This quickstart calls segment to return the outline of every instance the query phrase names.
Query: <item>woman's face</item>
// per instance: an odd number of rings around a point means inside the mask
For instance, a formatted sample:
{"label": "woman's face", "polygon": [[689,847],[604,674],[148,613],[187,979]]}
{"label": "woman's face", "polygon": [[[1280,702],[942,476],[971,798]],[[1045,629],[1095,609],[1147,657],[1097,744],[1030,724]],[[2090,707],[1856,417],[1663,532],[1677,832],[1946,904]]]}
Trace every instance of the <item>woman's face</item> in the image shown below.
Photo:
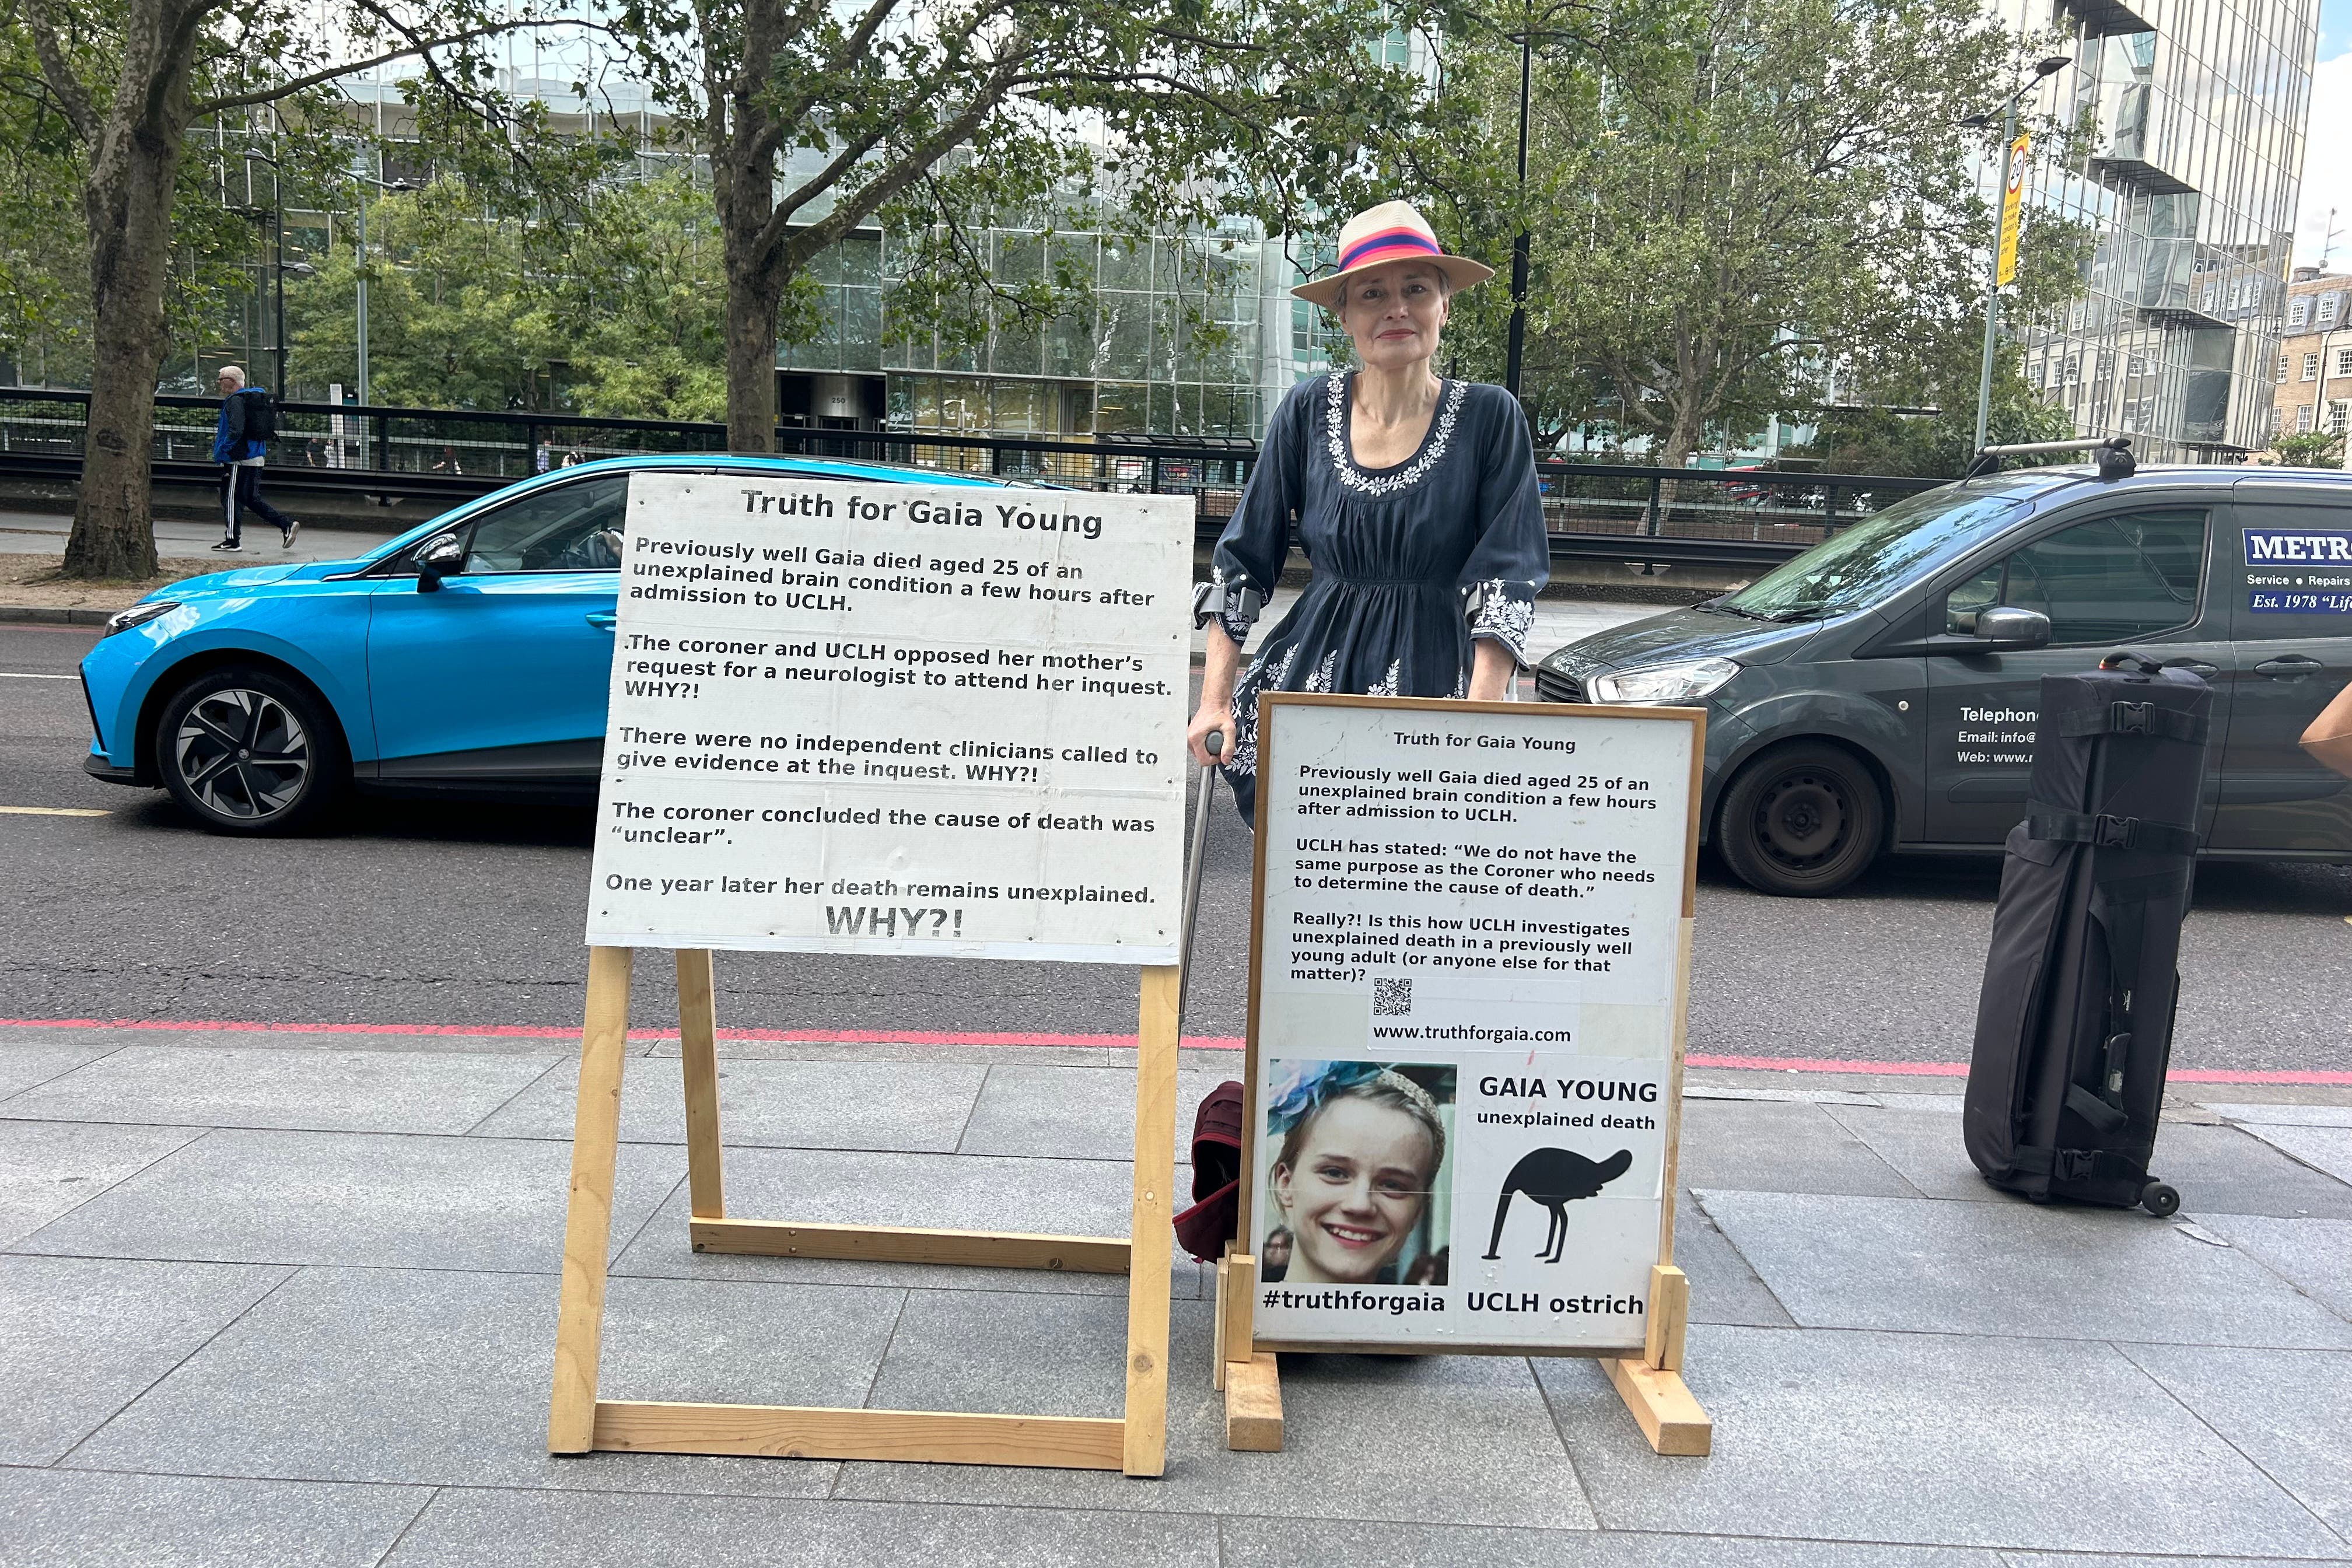
{"label": "woman's face", "polygon": [[1294,1255],[1286,1282],[1369,1283],[1398,1256],[1424,1209],[1434,1149],[1426,1127],[1404,1110],[1359,1099],[1337,1099],[1315,1115],[1298,1152],[1296,1168],[1277,1163],[1274,1173],[1276,1194],[1294,1239]]}
{"label": "woman's face", "polygon": [[1434,357],[1449,311],[1443,274],[1421,263],[1406,262],[1376,268],[1349,279],[1341,301],[1340,321],[1350,336],[1359,363],[1371,369],[1401,370]]}

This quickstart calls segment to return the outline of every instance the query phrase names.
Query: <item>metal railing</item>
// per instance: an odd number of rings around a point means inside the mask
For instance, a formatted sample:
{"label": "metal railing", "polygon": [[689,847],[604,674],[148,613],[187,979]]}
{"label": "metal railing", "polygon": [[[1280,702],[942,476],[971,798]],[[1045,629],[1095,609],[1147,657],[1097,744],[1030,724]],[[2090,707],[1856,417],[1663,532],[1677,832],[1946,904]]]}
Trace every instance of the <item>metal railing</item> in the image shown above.
{"label": "metal railing", "polygon": [[[1774,563],[1938,480],[1748,469],[1658,468],[1621,464],[1543,461],[1538,464],[1547,528],[1555,557],[1744,568]],[[725,426],[522,412],[467,411],[283,403],[268,461],[272,486],[444,500],[479,495],[547,469],[606,457],[723,452]],[[910,430],[867,431],[785,426],[776,430],[780,452],[808,457],[877,463],[1101,491],[1192,496],[1201,532],[1212,537],[1233,513],[1256,458],[1255,442],[1109,437],[1065,440]],[[0,477],[71,479],[80,472],[89,394],[73,391],[0,388]],[[152,454],[161,480],[207,481],[217,398],[158,396]]]}

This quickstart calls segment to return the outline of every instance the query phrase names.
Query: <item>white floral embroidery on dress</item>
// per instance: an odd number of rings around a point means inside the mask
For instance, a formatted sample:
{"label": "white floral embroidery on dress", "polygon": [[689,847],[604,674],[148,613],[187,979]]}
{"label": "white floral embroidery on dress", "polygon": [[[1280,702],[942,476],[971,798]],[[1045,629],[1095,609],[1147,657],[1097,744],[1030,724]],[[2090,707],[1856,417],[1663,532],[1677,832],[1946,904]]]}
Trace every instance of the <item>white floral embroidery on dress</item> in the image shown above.
{"label": "white floral embroidery on dress", "polygon": [[1381,679],[1367,689],[1367,695],[1377,697],[1393,697],[1398,695],[1401,680],[1401,659],[1392,660]]}
{"label": "white floral embroidery on dress", "polygon": [[1436,427],[1421,455],[1403,468],[1376,476],[1364,474],[1354,466],[1348,449],[1346,409],[1346,372],[1333,371],[1327,380],[1327,447],[1339,480],[1352,489],[1374,496],[1391,494],[1412,486],[1443,458],[1449,446],[1468,384],[1461,381],[1449,382],[1436,418]]}
{"label": "white floral embroidery on dress", "polygon": [[1531,628],[1534,606],[1532,599],[1521,598],[1507,594],[1505,580],[1497,576],[1481,584],[1482,600],[1478,616],[1471,630],[1474,637],[1485,636],[1503,643],[1516,658],[1524,661],[1524,643]]}
{"label": "white floral embroidery on dress", "polygon": [[1336,649],[1327,653],[1316,670],[1301,687],[1301,690],[1310,693],[1327,693],[1332,689],[1332,680],[1335,674],[1338,653]]}
{"label": "white floral embroidery on dress", "polygon": [[1298,652],[1297,644],[1285,650],[1278,663],[1269,671],[1263,654],[1252,664],[1236,686],[1231,707],[1234,731],[1230,747],[1222,765],[1234,775],[1255,774],[1257,764],[1257,700],[1259,691],[1266,687],[1281,689]]}

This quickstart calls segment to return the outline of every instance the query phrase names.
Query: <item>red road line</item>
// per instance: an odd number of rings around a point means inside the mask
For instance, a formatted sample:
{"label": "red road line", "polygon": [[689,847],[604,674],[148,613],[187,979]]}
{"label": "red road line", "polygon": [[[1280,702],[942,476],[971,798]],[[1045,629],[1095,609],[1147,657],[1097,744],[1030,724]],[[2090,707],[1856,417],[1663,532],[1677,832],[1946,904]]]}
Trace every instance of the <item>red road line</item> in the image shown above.
{"label": "red road line", "polygon": [[[453,1037],[577,1039],[579,1029],[566,1026],[260,1022],[257,1021],[58,1018],[0,1018],[0,1028],[98,1029],[152,1032],[239,1032]],[[1129,1035],[1037,1032],[721,1028],[718,1038],[733,1041],[829,1044],[910,1044],[974,1047],[1024,1047],[1132,1049],[1137,1038]],[[1691,1053],[1685,1058],[1687,1067],[1811,1074],[1966,1078],[1967,1062],[1856,1059]],[[2352,1070],[2172,1069],[2169,1080],[2185,1083],[2352,1087]],[[1188,1048],[1241,1050],[1242,1037],[1186,1036],[1181,1042]],[[631,1029],[632,1040],[653,1041],[676,1037],[674,1029]]]}

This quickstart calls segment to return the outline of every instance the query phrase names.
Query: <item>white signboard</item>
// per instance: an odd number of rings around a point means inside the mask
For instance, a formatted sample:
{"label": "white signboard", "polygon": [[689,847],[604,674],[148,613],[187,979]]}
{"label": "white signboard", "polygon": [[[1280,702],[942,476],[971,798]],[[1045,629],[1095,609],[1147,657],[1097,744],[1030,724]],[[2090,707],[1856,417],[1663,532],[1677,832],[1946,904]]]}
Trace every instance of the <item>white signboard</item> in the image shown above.
{"label": "white signboard", "polygon": [[1259,1342],[1640,1348],[1665,1195],[1696,726],[1684,713],[1616,717],[1529,703],[1499,710],[1351,699],[1272,699],[1261,708],[1260,889],[1254,1026],[1256,1143],[1248,1243],[1262,1268],[1254,1329]]}
{"label": "white signboard", "polygon": [[587,934],[590,944],[942,955],[1169,965],[1178,953],[1192,510],[1189,500],[1032,489],[805,480],[726,472],[632,478]]}

